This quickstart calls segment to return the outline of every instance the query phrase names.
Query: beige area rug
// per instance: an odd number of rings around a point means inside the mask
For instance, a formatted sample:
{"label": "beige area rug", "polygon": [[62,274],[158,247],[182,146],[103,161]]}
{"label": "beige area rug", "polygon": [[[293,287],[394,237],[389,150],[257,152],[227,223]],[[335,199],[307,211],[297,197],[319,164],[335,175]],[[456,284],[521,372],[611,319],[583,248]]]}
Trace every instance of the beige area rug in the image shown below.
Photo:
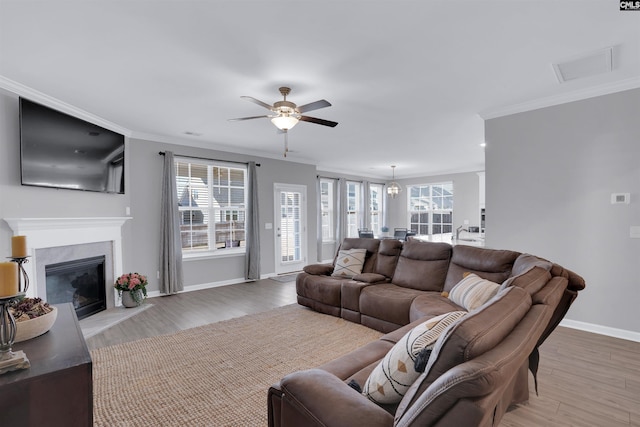
{"label": "beige area rug", "polygon": [[266,312],[211,324],[168,335],[155,337],[103,348],[92,351],[94,390],[94,425],[102,427],[127,426],[267,426],[267,389],[288,373],[318,366],[380,337],[381,333],[336,317],[320,314],[294,304]]}

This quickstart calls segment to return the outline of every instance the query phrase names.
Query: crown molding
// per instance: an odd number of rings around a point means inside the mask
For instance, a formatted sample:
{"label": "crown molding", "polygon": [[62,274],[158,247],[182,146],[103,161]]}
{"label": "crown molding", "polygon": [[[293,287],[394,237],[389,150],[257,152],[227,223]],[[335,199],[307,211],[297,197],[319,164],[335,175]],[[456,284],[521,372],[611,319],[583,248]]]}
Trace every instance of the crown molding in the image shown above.
{"label": "crown molding", "polygon": [[535,100],[503,107],[485,110],[477,113],[483,120],[487,120],[500,117],[534,110],[581,100],[614,93],[632,89],[640,88],[640,77],[634,77],[628,79],[596,86],[558,95],[542,98]]}
{"label": "crown molding", "polygon": [[124,135],[130,137],[132,132],[128,129],[88,112],[48,95],[0,75],[0,88],[17,95],[65,113]]}

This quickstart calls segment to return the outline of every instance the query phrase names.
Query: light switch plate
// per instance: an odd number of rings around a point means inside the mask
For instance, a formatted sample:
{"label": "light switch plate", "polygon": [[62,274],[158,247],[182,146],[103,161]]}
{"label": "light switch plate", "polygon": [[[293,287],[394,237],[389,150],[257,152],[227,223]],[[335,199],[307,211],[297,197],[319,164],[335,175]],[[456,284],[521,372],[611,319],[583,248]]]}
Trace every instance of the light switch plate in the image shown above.
{"label": "light switch plate", "polygon": [[630,229],[630,238],[640,238],[640,226],[631,226]]}

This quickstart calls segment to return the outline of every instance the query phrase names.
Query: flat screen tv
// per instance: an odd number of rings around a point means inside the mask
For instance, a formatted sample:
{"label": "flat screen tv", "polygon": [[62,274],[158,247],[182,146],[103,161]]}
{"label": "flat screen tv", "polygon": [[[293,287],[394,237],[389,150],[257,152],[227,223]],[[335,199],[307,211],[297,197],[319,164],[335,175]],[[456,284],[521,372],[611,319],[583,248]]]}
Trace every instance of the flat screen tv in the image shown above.
{"label": "flat screen tv", "polygon": [[124,136],[120,134],[20,97],[20,125],[21,181],[23,185],[47,187],[99,192],[124,194],[124,161],[125,149]]}

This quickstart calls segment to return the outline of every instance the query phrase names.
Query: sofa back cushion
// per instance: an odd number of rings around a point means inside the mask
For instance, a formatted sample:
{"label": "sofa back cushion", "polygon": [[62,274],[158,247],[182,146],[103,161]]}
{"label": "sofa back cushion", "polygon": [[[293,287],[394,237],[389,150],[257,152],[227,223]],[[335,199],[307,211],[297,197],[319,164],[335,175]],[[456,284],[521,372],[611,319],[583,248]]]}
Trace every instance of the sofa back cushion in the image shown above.
{"label": "sofa back cushion", "polygon": [[[424,389],[420,378],[408,391],[395,413],[395,427],[418,427],[429,425],[464,426],[468,425],[479,426],[499,425],[502,418],[512,400],[512,387],[514,379],[521,371],[535,344],[535,337],[539,336],[550,316],[552,310],[549,305],[537,304],[532,306],[519,323],[501,341],[481,355],[453,367]],[[411,406],[406,405],[411,400]]]}
{"label": "sofa back cushion", "polygon": [[451,255],[451,245],[445,243],[423,242],[412,239],[404,242],[391,283],[399,286],[418,290],[433,291],[442,291]]}
{"label": "sofa back cushion", "polygon": [[463,245],[455,245],[452,250],[452,255],[444,286],[444,291],[450,291],[463,277],[465,272],[474,273],[483,278],[500,284],[510,276],[515,260],[519,257],[520,253],[514,251],[489,249]]}
{"label": "sofa back cushion", "polygon": [[450,369],[477,357],[492,349],[511,333],[532,308],[532,299],[525,290],[517,287],[510,287],[503,290],[491,301],[480,310],[469,314],[442,334],[435,344],[424,374],[405,396],[398,409],[398,414],[407,409],[429,386]]}
{"label": "sofa back cushion", "polygon": [[345,238],[336,254],[334,261],[334,266],[340,250],[359,249],[366,249],[366,254],[364,263],[361,273],[370,273],[374,272],[380,241],[379,239],[363,238]]}
{"label": "sofa back cushion", "polygon": [[380,244],[377,256],[375,268],[375,273],[381,274],[388,278],[392,278],[396,267],[399,256],[403,246],[401,241],[394,239],[385,239],[380,241]]}

